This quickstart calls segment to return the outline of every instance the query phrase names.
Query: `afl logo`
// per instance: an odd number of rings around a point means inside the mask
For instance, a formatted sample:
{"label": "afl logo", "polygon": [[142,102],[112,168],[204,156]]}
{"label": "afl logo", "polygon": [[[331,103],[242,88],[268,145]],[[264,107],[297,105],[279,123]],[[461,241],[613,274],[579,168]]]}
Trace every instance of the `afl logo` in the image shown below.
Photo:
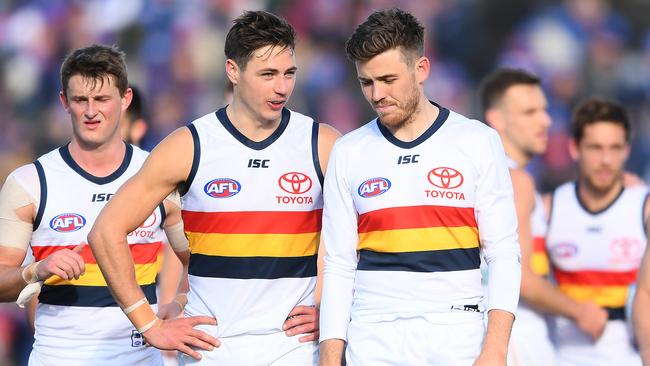
{"label": "afl logo", "polygon": [[240,192],[241,188],[241,184],[237,181],[233,179],[227,178],[219,178],[211,181],[207,183],[204,187],[204,192],[208,195],[214,198],[226,198],[231,197],[235,195]]}
{"label": "afl logo", "polygon": [[312,181],[310,177],[302,173],[296,172],[290,172],[283,175],[278,179],[278,183],[281,189],[288,193],[293,194],[301,194],[305,193],[311,189],[312,185]]}
{"label": "afl logo", "polygon": [[461,173],[453,168],[447,167],[438,167],[431,170],[428,174],[428,179],[430,183],[436,187],[444,189],[452,189],[460,187],[463,183],[464,179]]}
{"label": "afl logo", "polygon": [[388,191],[391,186],[391,182],[387,178],[378,177],[372,178],[365,181],[359,186],[358,190],[358,194],[362,197],[366,198],[373,197],[380,195]]}
{"label": "afl logo", "polygon": [[87,220],[82,216],[75,213],[65,213],[55,216],[50,222],[50,227],[54,230],[58,232],[73,232],[78,230],[85,226]]}

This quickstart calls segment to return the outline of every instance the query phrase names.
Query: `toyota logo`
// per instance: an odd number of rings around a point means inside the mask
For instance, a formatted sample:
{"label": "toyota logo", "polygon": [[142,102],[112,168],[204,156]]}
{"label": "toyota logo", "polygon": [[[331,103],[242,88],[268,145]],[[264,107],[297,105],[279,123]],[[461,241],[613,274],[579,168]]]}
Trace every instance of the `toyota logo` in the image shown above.
{"label": "toyota logo", "polygon": [[428,179],[431,184],[439,188],[448,189],[453,189],[458,187],[462,185],[464,181],[462,174],[458,171],[452,168],[446,167],[438,167],[431,170],[428,174]]}
{"label": "toyota logo", "polygon": [[288,193],[293,194],[302,194],[310,190],[312,186],[312,181],[310,177],[302,173],[296,172],[290,172],[283,175],[279,178],[278,183],[281,189]]}

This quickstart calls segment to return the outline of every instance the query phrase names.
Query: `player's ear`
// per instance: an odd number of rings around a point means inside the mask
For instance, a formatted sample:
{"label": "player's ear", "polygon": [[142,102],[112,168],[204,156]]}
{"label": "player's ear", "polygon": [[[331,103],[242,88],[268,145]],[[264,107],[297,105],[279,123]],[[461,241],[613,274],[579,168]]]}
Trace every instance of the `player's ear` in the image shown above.
{"label": "player's ear", "polygon": [[579,156],[578,147],[578,142],[573,138],[571,138],[569,142],[569,151],[570,155],[573,159],[573,160],[577,161]]}
{"label": "player's ear", "polygon": [[233,85],[237,85],[238,83],[240,68],[235,61],[231,59],[227,59],[225,65],[226,73],[228,78]]}

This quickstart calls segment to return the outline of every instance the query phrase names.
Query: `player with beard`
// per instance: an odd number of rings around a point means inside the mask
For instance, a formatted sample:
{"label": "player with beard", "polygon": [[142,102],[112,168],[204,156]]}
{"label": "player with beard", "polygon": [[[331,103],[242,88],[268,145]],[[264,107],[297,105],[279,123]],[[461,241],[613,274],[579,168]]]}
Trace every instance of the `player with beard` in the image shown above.
{"label": "player with beard", "polygon": [[518,231],[522,254],[522,284],[517,319],[513,327],[508,356],[508,365],[551,366],[557,364],[554,347],[549,336],[547,314],[558,314],[571,319],[582,329],[594,338],[600,336],[607,320],[607,313],[591,301],[579,302],[559,291],[548,279],[549,265],[545,246],[546,220],[541,196],[536,192],[534,180],[525,168],[533,158],[546,150],[547,133],[551,120],[547,112],[547,103],[539,78],[523,70],[511,69],[498,69],[484,80],[481,97],[486,122],[498,131],[508,157],[518,217]]}
{"label": "player with beard", "polygon": [[[323,239],[327,245],[321,313],[321,365],[340,365],[346,343],[345,359],[351,365],[505,365],[509,336],[519,295],[520,275],[520,251],[517,243],[516,218],[511,184],[503,148],[496,132],[479,121],[471,120],[431,101],[424,95],[423,84],[429,75],[430,63],[424,55],[424,28],[413,15],[398,9],[388,9],[374,13],[356,29],[346,44],[347,56],[355,62],[363,94],[379,117],[338,140],[331,155],[324,191]],[[490,268],[488,309],[481,307],[483,293],[479,266],[481,249]],[[487,310],[489,319],[486,336],[483,318]]]}
{"label": "player with beard", "polygon": [[560,185],[552,194],[549,212],[549,227],[546,244],[552,266],[552,271],[560,291],[579,302],[592,301],[608,313],[608,320],[600,337],[595,340],[576,323],[564,317],[558,317],[556,328],[557,352],[560,365],[592,366],[601,365],[641,365],[641,360],[631,341],[631,331],[625,323],[625,305],[630,285],[635,282],[642,255],[647,242],[648,216],[650,209],[647,198],[648,193],[645,187],[625,187],[623,181],[623,168],[630,151],[630,124],[624,109],[613,102],[591,97],[575,109],[572,121],[572,139],[569,151],[578,164],[578,180]]}

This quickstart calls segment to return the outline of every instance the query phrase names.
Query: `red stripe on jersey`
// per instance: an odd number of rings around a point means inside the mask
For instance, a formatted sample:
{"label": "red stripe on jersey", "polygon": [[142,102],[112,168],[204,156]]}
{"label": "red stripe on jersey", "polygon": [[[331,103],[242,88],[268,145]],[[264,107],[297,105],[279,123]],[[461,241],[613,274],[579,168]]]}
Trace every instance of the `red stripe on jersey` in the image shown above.
{"label": "red stripe on jersey", "polygon": [[358,223],[358,232],[363,233],[382,230],[409,229],[432,227],[461,227],[466,226],[473,227],[477,227],[477,223],[474,215],[474,209],[471,207],[461,207],[439,206],[426,205],[424,206],[413,206],[386,208],[368,212],[359,216]]}
{"label": "red stripe on jersey", "polygon": [[534,237],[533,240],[533,252],[540,253],[544,253],[546,252],[545,243],[546,245],[545,238],[543,237]]}
{"label": "red stripe on jersey", "polygon": [[555,278],[559,284],[593,286],[626,286],[635,282],[637,277],[638,270],[627,271],[623,272],[605,271],[563,271],[556,268],[553,270]]}
{"label": "red stripe on jersey", "polygon": [[[135,264],[143,264],[152,263],[156,261],[158,253],[163,243],[159,241],[157,242],[142,244],[131,244],[130,247],[131,253]],[[71,250],[78,245],[61,245],[59,246],[32,246],[35,259],[38,261],[46,258],[54,252],[64,249],[69,249]],[[91,249],[89,245],[85,245],[81,250],[80,254],[86,264],[97,264],[96,260],[92,253]]]}
{"label": "red stripe on jersey", "polygon": [[245,234],[296,234],[320,232],[322,224],[322,208],[311,211],[296,212],[282,211],[263,211],[257,212],[253,211],[231,212],[200,212],[183,210],[182,214],[185,230],[189,232],[202,233]]}

